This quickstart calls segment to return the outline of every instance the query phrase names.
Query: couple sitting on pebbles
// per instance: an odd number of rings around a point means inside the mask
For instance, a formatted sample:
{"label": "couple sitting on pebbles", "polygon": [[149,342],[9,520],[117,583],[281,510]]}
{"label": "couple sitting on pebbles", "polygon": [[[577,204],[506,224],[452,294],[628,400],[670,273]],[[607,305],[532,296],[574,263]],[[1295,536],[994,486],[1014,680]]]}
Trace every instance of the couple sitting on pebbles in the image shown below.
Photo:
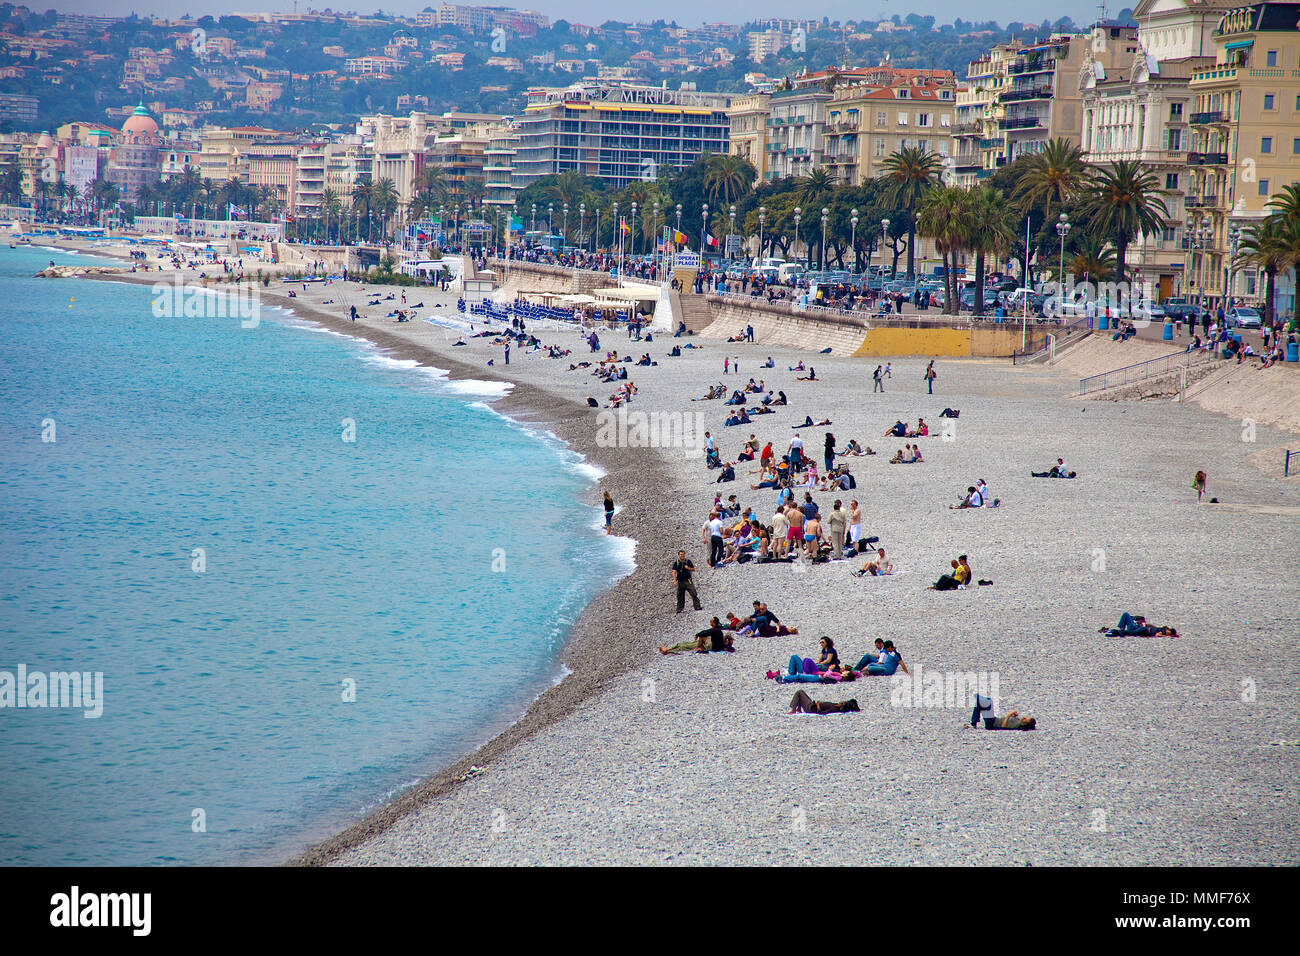
{"label": "couple sitting on pebbles", "polygon": [[819,658],[802,658],[798,655],[792,655],[784,671],[768,671],[765,676],[780,683],[834,683],[854,680],[864,676],[890,676],[900,669],[906,674],[910,673],[892,642],[876,638],[874,650],[867,653],[852,667],[840,663],[832,638],[824,635],[820,640]]}
{"label": "couple sitting on pebbles", "polygon": [[798,629],[781,624],[776,615],[768,609],[765,603],[755,600],[753,604],[753,615],[741,620],[732,612],[727,612],[727,621],[725,625],[716,617],[711,618],[710,627],[698,632],[692,640],[683,641],[671,646],[659,646],[657,650],[666,655],[692,651],[699,653],[722,652],[734,652],[733,636],[726,631],[731,631],[741,637],[757,637],[798,635]]}

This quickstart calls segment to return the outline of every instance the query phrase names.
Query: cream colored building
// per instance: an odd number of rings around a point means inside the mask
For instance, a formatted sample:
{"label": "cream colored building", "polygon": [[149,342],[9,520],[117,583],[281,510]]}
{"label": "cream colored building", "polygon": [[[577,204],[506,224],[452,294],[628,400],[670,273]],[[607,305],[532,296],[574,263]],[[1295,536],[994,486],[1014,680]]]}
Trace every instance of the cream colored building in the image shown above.
{"label": "cream colored building", "polygon": [[956,77],[950,72],[879,67],[846,84],[837,86],[827,107],[825,162],[837,182],[856,185],[884,174],[884,161],[893,153],[905,147],[914,147],[937,154],[947,161],[952,149],[951,132],[956,113]]}
{"label": "cream colored building", "polygon": [[764,181],[767,168],[766,154],[767,132],[767,123],[770,113],[770,95],[761,93],[732,97],[728,111],[730,126],[729,152],[745,159],[753,165],[757,173],[757,181]]}
{"label": "cream colored building", "polygon": [[[1189,293],[1205,297],[1213,308],[1222,302],[1226,287],[1233,296],[1255,301],[1262,292],[1262,280],[1252,271],[1242,272],[1231,267],[1233,236],[1260,222],[1270,212],[1265,205],[1285,186],[1300,179],[1300,20],[1300,3],[1261,3],[1225,11],[1214,28],[1215,64],[1194,70],[1188,88],[1194,99],[1190,123],[1192,141],[1188,157],[1190,171],[1188,235],[1210,234],[1207,246],[1190,248],[1187,282]],[[1283,314],[1294,308],[1295,286],[1283,276],[1280,306]]]}

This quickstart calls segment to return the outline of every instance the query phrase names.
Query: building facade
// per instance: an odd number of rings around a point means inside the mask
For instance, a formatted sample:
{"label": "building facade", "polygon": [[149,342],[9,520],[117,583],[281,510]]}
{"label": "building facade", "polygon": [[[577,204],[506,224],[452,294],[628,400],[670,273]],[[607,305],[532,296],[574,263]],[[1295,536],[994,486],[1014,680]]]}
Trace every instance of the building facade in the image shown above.
{"label": "building facade", "polygon": [[570,170],[603,179],[618,190],[633,182],[655,180],[661,168],[690,166],[702,153],[727,154],[730,130],[728,94],[632,85],[582,82],[565,88],[535,88],[528,91],[526,108],[517,121],[518,141],[513,180],[522,187],[544,176]]}
{"label": "building facade", "polygon": [[[1198,240],[1190,244],[1187,289],[1213,307],[1224,302],[1225,294],[1255,302],[1263,289],[1257,274],[1236,269],[1232,262],[1239,234],[1268,216],[1267,202],[1286,185],[1300,180],[1300,10],[1300,3],[1265,3],[1227,10],[1213,29],[1214,64],[1194,70],[1187,86],[1194,100],[1189,122],[1190,134],[1187,232]],[[1295,287],[1284,284],[1282,308],[1294,309]]]}

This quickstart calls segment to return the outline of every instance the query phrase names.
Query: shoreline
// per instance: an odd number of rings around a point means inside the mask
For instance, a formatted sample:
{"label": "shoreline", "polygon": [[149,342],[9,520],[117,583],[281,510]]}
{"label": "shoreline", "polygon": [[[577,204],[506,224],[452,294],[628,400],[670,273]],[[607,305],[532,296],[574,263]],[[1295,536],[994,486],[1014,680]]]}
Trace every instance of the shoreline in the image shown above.
{"label": "shoreline", "polygon": [[[630,629],[652,630],[659,622],[649,603],[639,598],[654,588],[647,580],[657,566],[640,558],[644,553],[663,554],[687,532],[683,527],[675,537],[671,513],[651,516],[645,506],[669,480],[657,448],[598,448],[588,418],[594,410],[577,401],[497,372],[498,367],[480,368],[397,334],[331,314],[320,307],[264,289],[263,297],[292,316],[375,346],[387,355],[447,371],[449,380],[475,379],[511,384],[509,393],[499,398],[478,399],[500,414],[526,427],[542,426],[566,446],[605,472],[604,478],[594,482],[583,497],[596,496],[602,487],[615,481],[619,508],[620,535],[636,540],[638,560],[633,571],[597,594],[585,607],[565,641],[556,662],[569,671],[559,682],[538,695],[514,722],[473,751],[391,799],[343,831],[280,863],[285,866],[324,866],[389,828],[407,815],[461,785],[471,767],[488,764],[538,732],[559,721],[614,680],[652,659],[653,648],[607,640],[607,621],[617,620]],[[93,280],[151,286],[168,273],[87,276]],[[185,286],[210,288],[185,278]]]}
{"label": "shoreline", "polygon": [[[899,359],[887,396],[873,396],[860,361],[781,347],[703,341],[705,348],[645,372],[640,408],[705,413],[728,449],[745,436],[718,427],[720,409],[687,400],[719,375],[723,354],[743,355],[750,375],[769,351],[778,359],[769,380],[783,382],[787,361],[815,361],[819,385],[787,383],[793,406],[753,430],[783,442],[806,412],[835,419],[837,437],[868,439],[895,418],[933,417],[944,404],[963,408],[958,441],[926,443],[927,462],[916,470],[884,467],[884,458],[855,460],[867,522],[903,569],[900,577],[856,584],[844,566],[704,570],[700,591],[708,614],[764,598],[800,629],[800,637],[745,641],[732,656],[660,658],[653,646],[697,630],[701,616],[674,617],[665,568],[647,565],[683,546],[700,565],[697,515],[718,489],[766,507],[744,482],[720,489],[695,461],[595,444],[579,389],[605,389],[554,362],[519,360],[518,379],[482,364],[493,352],[482,347],[453,350],[444,331],[422,322],[390,328],[381,314],[353,323],[305,300],[266,294],[296,316],[463,377],[514,383],[510,396],[487,404],[523,424],[545,427],[601,468],[622,508],[615,529],[638,541],[638,568],[584,608],[559,659],[572,673],[495,738],[286,865],[622,863],[1130,865],[1189,862],[1294,863],[1296,751],[1276,746],[1296,737],[1296,663],[1284,647],[1296,620],[1282,553],[1300,509],[1297,486],[1263,474],[1231,417],[1194,405],[1118,401],[1084,402],[1067,394],[1065,371],[1043,366],[1008,373],[986,360],[944,361],[933,397],[919,384],[921,363]],[[811,648],[817,634],[832,634],[855,654],[874,632],[898,641],[913,667],[1000,670],[1005,703],[1041,718],[1036,735],[985,735],[964,727],[968,711],[892,711],[884,682],[857,685],[862,717],[804,721],[783,716],[791,691],[756,678],[763,669]],[[1178,624],[1180,642],[1115,642],[1098,639],[1093,625],[1113,620],[1118,607]],[[943,599],[923,589],[929,572],[964,550],[997,586]],[[947,510],[946,498],[976,474],[987,476],[1006,507],[980,515]],[[1026,479],[1028,468],[1063,451],[1084,480],[1056,486]],[[1178,493],[1195,467],[1207,467],[1224,506],[1200,507]],[[792,808],[806,808],[810,831],[833,827],[845,840],[789,840]],[[1232,674],[1249,674],[1261,689],[1258,705],[1206,727],[1204,717],[1236,714],[1242,699]],[[1250,621],[1243,622],[1236,579],[1253,581]],[[1240,533],[1249,513],[1269,522],[1269,534]],[[1191,569],[1211,551],[1222,574],[1194,575]],[[1082,822],[1100,809],[1109,816],[1105,837]],[[730,812],[701,817],[704,802],[724,796]],[[1250,786],[1236,773],[1243,752],[1253,754]],[[1218,648],[1212,671],[1196,647],[1210,639]],[[1095,546],[1102,546],[1111,571],[1096,578]],[[474,762],[492,771],[460,780]],[[1131,444],[1158,429],[1161,442]],[[1260,445],[1285,437],[1265,429]],[[1027,798],[1008,802],[1010,784]]]}

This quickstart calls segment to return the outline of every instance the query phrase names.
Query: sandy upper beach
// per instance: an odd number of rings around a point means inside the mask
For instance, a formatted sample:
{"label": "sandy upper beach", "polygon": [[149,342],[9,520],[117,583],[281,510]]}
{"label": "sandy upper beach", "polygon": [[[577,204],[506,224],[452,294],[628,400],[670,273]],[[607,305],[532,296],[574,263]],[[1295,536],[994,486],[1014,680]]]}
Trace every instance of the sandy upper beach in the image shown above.
{"label": "sandy upper beach", "polygon": [[[850,459],[856,490],[813,495],[825,514],[836,498],[861,502],[865,534],[878,536],[900,572],[887,578],[857,578],[848,563],[707,567],[699,531],[715,493],[732,494],[770,520],[776,492],[751,490],[745,462],[735,483],[718,485],[698,449],[601,448],[589,395],[605,403],[614,389],[569,364],[593,358],[574,330],[536,330],[543,341],[575,350],[566,360],[513,352],[507,369],[500,348],[423,321],[428,314],[455,313],[455,296],[407,289],[407,299],[427,304],[409,325],[385,316],[396,302],[366,309],[366,292],[401,290],[336,283],[263,300],[462,376],[511,380],[518,387],[497,409],[551,429],[609,472],[590,499],[609,489],[620,506],[614,530],[638,539],[637,571],[592,603],[564,654],[574,673],[505,735],[302,859],[343,864],[1296,864],[1300,855],[1300,669],[1293,646],[1300,627],[1294,570],[1300,557],[1300,484],[1281,479],[1281,448],[1300,448],[1295,435],[1262,426],[1245,442],[1241,420],[1170,402],[1095,402],[1071,398],[1077,374],[996,360],[939,360],[934,396],[926,395],[923,359],[896,359],[884,394],[872,393],[870,361],[694,338],[702,348],[668,358],[669,336],[644,345],[604,331],[601,348],[652,356],[657,367],[630,367],[635,412],[699,414],[729,460],[751,432],[783,452],[796,429],[819,461],[825,431],[872,446],[880,455]],[[886,677],[839,685],[779,685],[763,676],[795,654],[812,655],[822,634],[833,637],[843,659],[855,662],[877,636],[895,641],[913,672],[996,674],[1002,707],[1037,717],[1038,731],[997,733],[969,728],[970,700],[902,707]],[[686,639],[727,610],[744,615],[754,599],[764,600],[799,636],[744,639],[733,654],[660,656],[654,646]],[[791,405],[739,428],[723,428],[724,404],[689,400],[717,381],[738,388],[752,376],[786,392]],[[694,560],[704,611],[676,614],[669,568],[679,546]],[[932,426],[921,465],[886,464],[905,440],[880,437],[897,418],[914,424],[920,415]],[[1179,638],[1111,638],[1097,633],[1127,610],[1179,628]],[[801,687],[820,700],[858,699],[861,714],[789,717],[789,699]],[[926,589],[960,552],[990,586],[949,593]],[[1000,508],[957,512],[948,508],[976,478],[985,478]],[[1080,475],[1074,482],[1030,478],[1060,457]],[[1198,503],[1190,479],[1200,468],[1221,504]],[[816,367],[818,382],[801,382],[786,367],[801,359]],[[945,406],[961,410],[950,441],[938,435]],[[830,428],[791,428],[806,417],[832,419]],[[722,376],[723,356],[739,357],[740,376]],[[352,303],[364,312],[356,324],[342,318]],[[485,769],[459,782],[471,762]]]}

